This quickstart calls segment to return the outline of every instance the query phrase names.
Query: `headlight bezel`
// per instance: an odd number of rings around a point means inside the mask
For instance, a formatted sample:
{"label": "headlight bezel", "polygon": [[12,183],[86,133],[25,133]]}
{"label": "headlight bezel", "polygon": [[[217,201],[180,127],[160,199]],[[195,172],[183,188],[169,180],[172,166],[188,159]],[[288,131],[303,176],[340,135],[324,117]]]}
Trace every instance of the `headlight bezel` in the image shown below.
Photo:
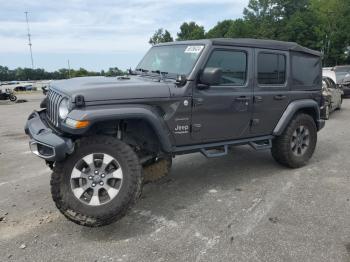
{"label": "headlight bezel", "polygon": [[69,99],[65,97],[65,98],[62,99],[59,104],[58,109],[58,115],[61,120],[65,120],[67,117],[70,111],[70,103]]}

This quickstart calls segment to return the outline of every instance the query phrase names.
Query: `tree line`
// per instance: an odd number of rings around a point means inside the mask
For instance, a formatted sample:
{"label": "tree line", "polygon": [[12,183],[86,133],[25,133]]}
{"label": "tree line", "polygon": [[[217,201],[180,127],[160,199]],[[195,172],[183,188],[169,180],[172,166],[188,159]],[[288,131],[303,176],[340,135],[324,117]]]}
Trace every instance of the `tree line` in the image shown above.
{"label": "tree line", "polygon": [[[243,18],[219,21],[214,27],[206,31],[204,27],[199,25],[195,22],[184,22],[181,26],[176,38],[177,41],[186,40],[192,40],[208,38],[249,38],[270,39],[296,42],[306,47],[323,52],[323,62],[324,66],[331,66],[350,63],[350,0],[250,0],[248,5],[243,12]],[[153,45],[160,43],[175,41],[167,29],[159,28],[150,39],[149,43]]]}
{"label": "tree line", "polygon": [[77,70],[71,69],[61,69],[51,72],[49,72],[43,69],[21,68],[17,68],[12,70],[7,67],[0,66],[0,81],[11,81],[15,80],[20,81],[33,80],[54,79],[56,80],[61,79],[65,79],[74,77],[91,76],[111,76],[109,77],[116,76],[124,75],[128,73],[116,67],[111,68],[107,71],[103,70],[99,72],[89,71],[83,68]]}

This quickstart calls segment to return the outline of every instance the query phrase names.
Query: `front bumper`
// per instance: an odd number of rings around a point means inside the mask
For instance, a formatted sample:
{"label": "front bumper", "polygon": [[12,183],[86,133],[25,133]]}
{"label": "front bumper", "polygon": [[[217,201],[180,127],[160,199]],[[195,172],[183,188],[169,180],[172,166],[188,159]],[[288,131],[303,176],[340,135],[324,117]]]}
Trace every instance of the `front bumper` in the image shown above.
{"label": "front bumper", "polygon": [[31,139],[29,143],[31,151],[36,155],[50,162],[59,161],[63,160],[66,156],[74,151],[74,144],[72,140],[55,134],[53,130],[45,123],[45,113],[46,109],[41,111],[34,111],[29,117],[25,126],[25,132]]}

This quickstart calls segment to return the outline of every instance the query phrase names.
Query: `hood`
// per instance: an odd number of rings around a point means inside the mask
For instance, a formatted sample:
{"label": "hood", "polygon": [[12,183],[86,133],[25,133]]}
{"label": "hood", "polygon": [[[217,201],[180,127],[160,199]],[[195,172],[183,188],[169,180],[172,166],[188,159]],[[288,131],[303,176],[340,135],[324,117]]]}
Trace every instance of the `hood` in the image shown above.
{"label": "hood", "polygon": [[86,102],[108,100],[131,99],[156,98],[165,98],[170,97],[170,87],[174,83],[166,82],[160,82],[154,79],[136,76],[130,76],[126,77],[82,77],[65,80],[53,81],[50,87],[70,97],[74,100],[77,95],[83,95]]}

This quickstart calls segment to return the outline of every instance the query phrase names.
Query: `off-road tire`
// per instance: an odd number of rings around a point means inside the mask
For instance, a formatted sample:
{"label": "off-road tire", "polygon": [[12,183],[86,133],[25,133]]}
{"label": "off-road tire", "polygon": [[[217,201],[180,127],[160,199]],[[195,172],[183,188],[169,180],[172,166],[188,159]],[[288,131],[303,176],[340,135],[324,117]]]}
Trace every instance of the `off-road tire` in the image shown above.
{"label": "off-road tire", "polygon": [[[142,177],[141,166],[137,156],[130,146],[115,138],[107,136],[94,136],[81,139],[76,145],[75,152],[62,162],[55,163],[51,177],[51,189],[52,197],[57,207],[65,217],[77,224],[91,227],[95,227],[107,225],[123,217],[126,213],[133,205],[140,196],[142,187]],[[78,199],[74,195],[71,188],[70,181],[71,172],[77,161],[86,155],[99,152],[100,153],[106,153],[118,160],[123,172],[123,183],[117,196],[108,203],[98,206],[90,206],[83,203]]]}
{"label": "off-road tire", "polygon": [[143,166],[143,181],[145,184],[155,182],[169,175],[172,164],[172,158],[170,157],[167,157],[156,160],[155,160]]}
{"label": "off-road tire", "polygon": [[[281,135],[275,138],[272,142],[272,147],[271,152],[274,159],[279,163],[285,166],[292,168],[298,168],[306,165],[309,160],[312,156],[315,150],[317,141],[317,128],[314,119],[310,115],[306,114],[297,114],[291,121],[287,127]],[[295,130],[301,125],[306,127],[309,131],[309,137],[310,139],[308,148],[302,156],[295,156],[293,153],[291,148],[292,136]]]}

